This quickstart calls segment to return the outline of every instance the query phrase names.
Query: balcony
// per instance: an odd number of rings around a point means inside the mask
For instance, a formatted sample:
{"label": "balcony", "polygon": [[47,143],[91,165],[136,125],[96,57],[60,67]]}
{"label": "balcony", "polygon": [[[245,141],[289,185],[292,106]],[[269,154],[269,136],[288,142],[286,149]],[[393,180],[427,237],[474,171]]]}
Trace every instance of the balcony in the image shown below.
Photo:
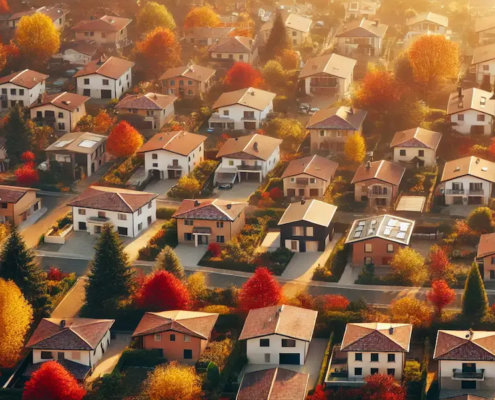
{"label": "balcony", "polygon": [[260,171],[262,170],[262,166],[260,165],[239,165],[236,167],[238,171]]}
{"label": "balcony", "polygon": [[99,224],[103,224],[110,221],[110,219],[106,217],[90,217],[87,219],[87,223]]}
{"label": "balcony", "polygon": [[172,170],[182,170],[182,166],[178,165],[170,164],[172,165],[167,165],[167,169]]}
{"label": "balcony", "polygon": [[483,381],[484,379],[484,369],[476,369],[475,371],[471,372],[464,372],[460,369],[453,369],[453,373],[452,378],[454,380],[462,380],[479,381]]}
{"label": "balcony", "polygon": [[244,115],[242,119],[241,117],[241,120],[252,121],[256,121],[256,119],[254,115],[252,116],[248,116]]}
{"label": "balcony", "polygon": [[391,196],[391,192],[385,192],[381,191],[381,192],[368,191],[368,198],[388,198]]}
{"label": "balcony", "polygon": [[443,194],[450,195],[463,195],[480,196],[484,195],[484,191],[483,189],[477,190],[467,190],[461,189],[457,190],[453,189],[445,189]]}

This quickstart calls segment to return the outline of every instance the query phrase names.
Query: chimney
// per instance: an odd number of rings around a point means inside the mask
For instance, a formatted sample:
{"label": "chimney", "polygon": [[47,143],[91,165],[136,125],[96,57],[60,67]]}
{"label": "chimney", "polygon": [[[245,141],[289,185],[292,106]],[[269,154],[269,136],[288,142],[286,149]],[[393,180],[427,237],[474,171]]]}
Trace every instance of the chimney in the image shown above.
{"label": "chimney", "polygon": [[229,211],[232,207],[232,204],[227,204],[227,206],[226,206]]}
{"label": "chimney", "polygon": [[258,142],[254,142],[253,147],[254,151],[258,152]]}
{"label": "chimney", "polygon": [[306,201],[304,197],[301,197],[300,204],[303,205],[307,202]]}
{"label": "chimney", "polygon": [[60,328],[64,328],[66,324],[66,322],[63,318],[60,322]]}
{"label": "chimney", "polygon": [[471,327],[469,330],[469,335],[466,337],[470,339],[468,340],[472,340],[472,339],[474,335],[474,331],[472,329]]}
{"label": "chimney", "polygon": [[463,90],[461,85],[460,84],[457,88],[458,93],[458,97],[461,98],[462,96]]}
{"label": "chimney", "polygon": [[375,20],[374,22],[374,26],[378,27],[379,25],[379,20]]}
{"label": "chimney", "polygon": [[479,164],[480,162],[480,158],[477,158],[476,160],[476,164]]}
{"label": "chimney", "polygon": [[353,115],[354,113],[353,107],[351,105],[348,112],[350,115]]}
{"label": "chimney", "polygon": [[394,331],[394,328],[391,326],[389,329],[389,335],[393,335]]}
{"label": "chimney", "polygon": [[198,207],[200,204],[201,203],[197,200],[195,200],[194,205],[196,207]]}
{"label": "chimney", "polygon": [[370,161],[367,161],[366,165],[366,169],[370,169],[371,165]]}

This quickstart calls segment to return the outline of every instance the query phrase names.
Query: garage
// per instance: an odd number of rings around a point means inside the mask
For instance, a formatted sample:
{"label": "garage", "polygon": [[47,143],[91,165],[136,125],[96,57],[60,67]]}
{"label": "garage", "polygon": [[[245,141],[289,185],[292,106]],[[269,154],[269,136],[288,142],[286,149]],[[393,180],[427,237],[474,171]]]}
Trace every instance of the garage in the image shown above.
{"label": "garage", "polygon": [[128,236],[128,228],[126,227],[119,227],[117,228],[118,230],[118,234],[122,236]]}
{"label": "garage", "polygon": [[319,195],[319,189],[315,188],[311,189],[310,190],[310,197],[318,197]]}
{"label": "garage", "polygon": [[244,124],[244,129],[249,130],[256,130],[256,122],[249,122],[245,121]]}
{"label": "garage", "polygon": [[483,197],[479,196],[470,196],[468,199],[468,204],[477,205],[483,204]]}
{"label": "garage", "polygon": [[287,196],[290,197],[295,197],[296,193],[295,189],[287,189]]}
{"label": "garage", "polygon": [[112,91],[110,90],[101,90],[101,98],[111,99],[112,97]]}
{"label": "garage", "polygon": [[306,252],[317,252],[318,250],[318,241],[306,241]]}
{"label": "garage", "polygon": [[279,356],[279,364],[281,364],[300,365],[300,354],[298,353],[280,353]]}
{"label": "garage", "polygon": [[461,205],[463,204],[462,199],[462,197],[460,196],[454,196],[453,199],[453,204],[456,205]]}

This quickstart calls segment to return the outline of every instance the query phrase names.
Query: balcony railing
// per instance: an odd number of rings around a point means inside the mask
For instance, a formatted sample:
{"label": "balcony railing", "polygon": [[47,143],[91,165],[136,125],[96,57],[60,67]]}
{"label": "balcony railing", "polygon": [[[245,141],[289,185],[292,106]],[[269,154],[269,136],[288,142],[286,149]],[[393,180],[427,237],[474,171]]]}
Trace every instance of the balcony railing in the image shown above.
{"label": "balcony railing", "polygon": [[238,165],[237,168],[237,170],[241,171],[243,170],[247,170],[258,171],[262,169],[262,166],[260,165]]}
{"label": "balcony railing", "polygon": [[388,192],[377,192],[369,191],[368,193],[368,197],[371,198],[386,198],[390,197],[390,193]]}
{"label": "balcony railing", "polygon": [[244,116],[240,119],[245,120],[252,121],[256,121],[256,119],[254,115],[252,116]]}
{"label": "balcony railing", "polygon": [[453,369],[453,374],[452,378],[454,379],[465,380],[473,380],[475,381],[484,380],[484,369],[477,369],[476,371],[470,372],[464,372],[460,369]]}
{"label": "balcony railing", "polygon": [[182,170],[182,166],[178,165],[176,165],[170,164],[172,165],[167,165],[167,169],[176,170]]}
{"label": "balcony railing", "polygon": [[105,217],[89,217],[87,220],[88,223],[105,223],[109,221],[109,218]]}
{"label": "balcony railing", "polygon": [[450,195],[484,195],[484,191],[483,189],[477,190],[467,190],[461,189],[457,190],[451,189],[446,189],[444,192],[445,194]]}

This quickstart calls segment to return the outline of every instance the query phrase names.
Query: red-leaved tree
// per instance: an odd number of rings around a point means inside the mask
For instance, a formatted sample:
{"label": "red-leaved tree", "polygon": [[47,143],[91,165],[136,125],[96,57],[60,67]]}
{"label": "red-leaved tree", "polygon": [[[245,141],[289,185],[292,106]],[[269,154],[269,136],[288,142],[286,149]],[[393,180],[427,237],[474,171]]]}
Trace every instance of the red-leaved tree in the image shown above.
{"label": "red-leaved tree", "polygon": [[449,287],[446,281],[442,280],[437,280],[432,282],[432,290],[428,291],[427,295],[427,299],[432,303],[435,309],[436,314],[439,316],[441,315],[444,308],[455,300],[456,296],[455,291]]}
{"label": "red-leaved tree", "polygon": [[349,300],[345,297],[341,295],[325,295],[323,296],[324,302],[324,308],[327,310],[335,311],[336,310],[344,310],[348,307],[349,303]]}
{"label": "red-leaved tree", "polygon": [[39,181],[39,176],[38,172],[33,163],[26,163],[17,168],[15,172],[16,180],[18,185],[27,187],[31,186]]}
{"label": "red-leaved tree", "polygon": [[216,243],[213,242],[208,245],[208,250],[212,255],[213,257],[217,257],[220,255],[221,251],[220,245],[217,243]]}
{"label": "red-leaved tree", "polygon": [[102,108],[94,119],[94,127],[93,129],[94,133],[102,134],[106,134],[112,129],[116,122],[116,117],[111,117],[106,110],[103,109]]}
{"label": "red-leaved tree", "polygon": [[262,75],[259,71],[253,68],[250,64],[242,62],[236,62],[229,70],[225,76],[224,83],[228,90],[234,91],[250,87],[256,88],[260,88],[264,83]]}
{"label": "red-leaved tree", "polygon": [[276,200],[280,199],[284,197],[284,193],[283,192],[280,188],[276,187],[275,187],[270,190],[270,198],[274,200]]}
{"label": "red-leaved tree", "polygon": [[307,400],[327,400],[327,398],[328,398],[322,385],[317,385],[312,395],[307,396]]}
{"label": "red-leaved tree", "polygon": [[365,377],[366,384],[362,389],[362,400],[406,400],[406,392],[404,388],[396,382],[392,375],[375,374]]}
{"label": "red-leaved tree", "polygon": [[0,14],[8,14],[10,12],[10,8],[8,4],[7,0],[0,0]]}
{"label": "red-leaved tree", "polygon": [[51,266],[49,269],[47,276],[47,279],[51,281],[60,281],[66,277],[67,275],[66,273],[62,272],[59,268]]}
{"label": "red-leaved tree", "polygon": [[252,309],[260,308],[279,304],[282,300],[282,289],[280,285],[273,276],[269,269],[265,267],[258,267],[250,278],[243,285],[240,291],[238,301],[239,307],[242,311],[247,312]]}
{"label": "red-leaved tree", "polygon": [[190,308],[190,296],[187,288],[181,281],[172,274],[164,270],[158,270],[145,279],[144,283],[140,288],[136,296],[136,301],[139,307],[148,311],[186,310]]}
{"label": "red-leaved tree", "polygon": [[77,380],[61,365],[55,361],[49,361],[42,364],[40,368],[32,374],[31,378],[25,385],[22,400],[82,400],[87,393],[82,386],[78,384]]}
{"label": "red-leaved tree", "polygon": [[449,268],[450,264],[449,258],[447,253],[441,246],[435,245],[431,247],[429,255],[429,267],[430,273],[434,279],[438,279],[442,277]]}
{"label": "red-leaved tree", "polygon": [[111,132],[108,137],[107,144],[107,151],[111,154],[117,157],[127,157],[132,155],[143,145],[143,137],[138,131],[125,121],[121,121]]}
{"label": "red-leaved tree", "polygon": [[25,163],[34,163],[35,160],[35,156],[33,152],[29,151],[25,151],[21,156],[21,160]]}

